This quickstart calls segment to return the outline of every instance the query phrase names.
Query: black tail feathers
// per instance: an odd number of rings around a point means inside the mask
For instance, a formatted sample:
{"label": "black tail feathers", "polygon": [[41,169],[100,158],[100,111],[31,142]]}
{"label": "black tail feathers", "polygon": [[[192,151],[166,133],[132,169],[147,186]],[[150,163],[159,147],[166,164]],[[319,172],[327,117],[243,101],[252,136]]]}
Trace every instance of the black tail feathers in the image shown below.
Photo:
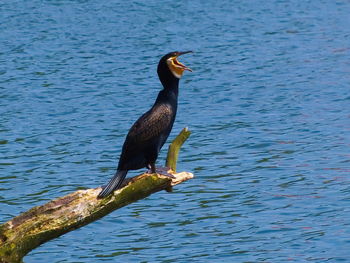
{"label": "black tail feathers", "polygon": [[120,187],[123,182],[124,178],[125,179],[127,172],[128,171],[120,170],[122,171],[117,171],[116,173],[106,186],[104,186],[102,190],[99,194],[97,198],[103,198],[107,196]]}

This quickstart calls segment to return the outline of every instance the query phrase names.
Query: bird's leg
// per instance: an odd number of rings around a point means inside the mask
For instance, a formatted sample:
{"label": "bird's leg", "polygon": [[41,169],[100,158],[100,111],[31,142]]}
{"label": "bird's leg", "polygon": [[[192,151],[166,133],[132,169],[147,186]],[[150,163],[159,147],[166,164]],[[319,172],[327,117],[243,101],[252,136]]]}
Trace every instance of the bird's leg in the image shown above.
{"label": "bird's leg", "polygon": [[150,165],[151,171],[151,173],[157,173],[155,166],[155,163],[151,163]]}
{"label": "bird's leg", "polygon": [[146,166],[147,170],[148,168],[147,173],[151,173],[151,168],[150,164],[147,164]]}
{"label": "bird's leg", "polygon": [[150,174],[157,173],[155,166],[155,164],[153,163],[149,163],[151,164],[147,164],[147,166],[146,166],[148,170],[148,171],[146,172]]}

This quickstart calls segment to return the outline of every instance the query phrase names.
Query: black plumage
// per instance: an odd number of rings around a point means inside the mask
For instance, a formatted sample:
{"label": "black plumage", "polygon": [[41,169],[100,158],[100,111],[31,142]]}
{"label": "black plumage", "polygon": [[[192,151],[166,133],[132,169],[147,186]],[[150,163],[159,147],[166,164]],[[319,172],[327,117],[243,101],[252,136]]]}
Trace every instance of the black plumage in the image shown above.
{"label": "black plumage", "polygon": [[159,93],[155,102],[151,109],[145,113],[133,124],[128,133],[124,142],[117,170],[114,176],[98,195],[98,198],[102,198],[108,195],[120,187],[129,169],[134,170],[146,167],[151,169],[152,173],[156,172],[155,167],[155,163],[160,150],[166,141],[171,131],[176,116],[177,108],[178,96],[179,80],[185,70],[192,71],[178,61],[177,57],[188,52],[171,52],[161,58],[159,62],[157,70],[158,76],[164,88]]}

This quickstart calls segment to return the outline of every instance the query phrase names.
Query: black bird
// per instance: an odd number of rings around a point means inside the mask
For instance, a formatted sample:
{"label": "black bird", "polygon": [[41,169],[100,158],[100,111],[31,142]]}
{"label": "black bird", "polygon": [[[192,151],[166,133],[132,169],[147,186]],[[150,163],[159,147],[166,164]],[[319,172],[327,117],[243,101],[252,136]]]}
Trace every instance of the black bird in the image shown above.
{"label": "black bird", "polygon": [[181,63],[177,60],[178,56],[191,52],[190,50],[185,52],[172,52],[167,54],[160,59],[157,70],[158,75],[163,87],[151,109],[142,115],[133,125],[130,129],[124,142],[117,170],[114,176],[98,195],[99,199],[107,196],[120,187],[129,170],[134,170],[146,167],[151,170],[152,173],[156,173],[155,164],[157,158],[160,150],[166,141],[171,131],[176,115],[177,107],[179,79],[182,77],[184,70],[193,71]]}

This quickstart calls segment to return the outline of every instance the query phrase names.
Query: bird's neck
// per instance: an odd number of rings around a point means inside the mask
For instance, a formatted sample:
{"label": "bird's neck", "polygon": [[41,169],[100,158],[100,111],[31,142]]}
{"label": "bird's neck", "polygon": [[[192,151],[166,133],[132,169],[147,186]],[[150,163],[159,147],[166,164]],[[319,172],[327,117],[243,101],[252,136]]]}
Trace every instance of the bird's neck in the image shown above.
{"label": "bird's neck", "polygon": [[157,98],[156,103],[159,102],[168,103],[175,106],[177,105],[178,94],[179,90],[179,79],[173,79],[172,81],[164,82],[162,81],[163,86],[163,90],[160,91]]}

